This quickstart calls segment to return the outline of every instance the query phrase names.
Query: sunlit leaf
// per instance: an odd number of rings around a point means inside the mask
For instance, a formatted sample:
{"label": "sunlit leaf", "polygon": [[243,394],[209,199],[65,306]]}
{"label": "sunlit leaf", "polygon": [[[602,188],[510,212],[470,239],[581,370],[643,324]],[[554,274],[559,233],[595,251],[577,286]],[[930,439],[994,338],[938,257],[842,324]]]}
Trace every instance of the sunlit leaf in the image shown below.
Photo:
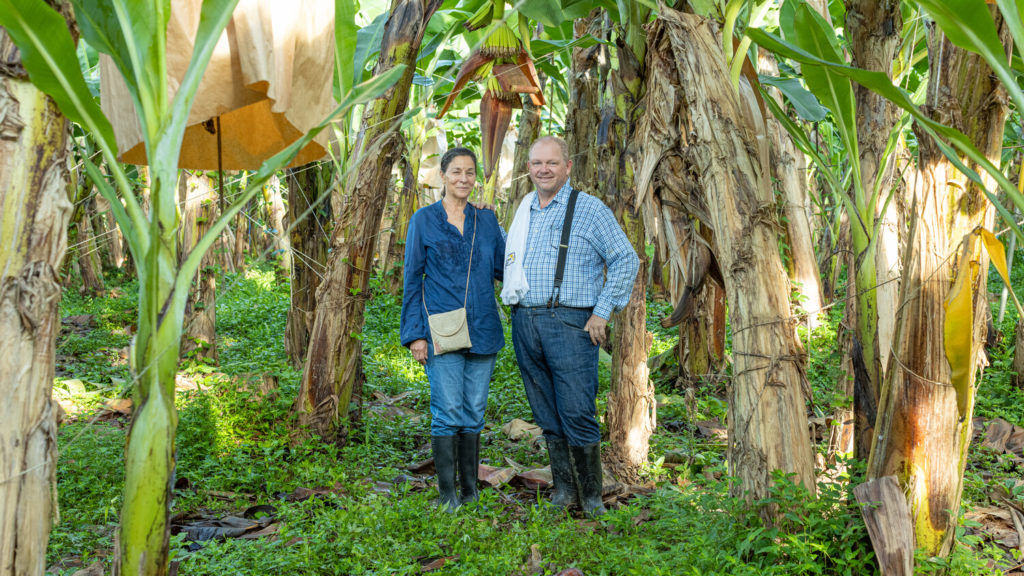
{"label": "sunlit leaf", "polygon": [[962,418],[966,415],[973,387],[973,376],[976,367],[973,358],[974,335],[973,292],[973,285],[978,272],[978,262],[971,260],[968,248],[970,242],[965,242],[964,256],[961,260],[953,286],[944,304],[945,318],[943,329],[945,354],[951,370],[951,384],[956,391],[958,412]]}
{"label": "sunlit leaf", "polygon": [[52,98],[65,116],[84,126],[95,135],[100,144],[111,149],[117,149],[112,127],[93,98],[80,70],[76,51],[65,20],[42,0],[0,0],[0,25],[5,28],[21,52],[22,62],[34,85]]}

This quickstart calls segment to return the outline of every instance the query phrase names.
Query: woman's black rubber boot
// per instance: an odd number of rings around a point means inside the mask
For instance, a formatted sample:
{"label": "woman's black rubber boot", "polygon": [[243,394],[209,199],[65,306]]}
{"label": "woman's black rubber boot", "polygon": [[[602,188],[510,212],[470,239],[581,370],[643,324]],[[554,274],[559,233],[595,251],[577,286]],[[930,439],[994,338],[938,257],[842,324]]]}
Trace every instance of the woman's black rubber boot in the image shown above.
{"label": "woman's black rubber boot", "polygon": [[603,514],[607,511],[602,502],[602,487],[603,481],[600,448],[599,442],[587,445],[571,447],[573,462],[580,489],[580,503],[585,515],[592,518]]}
{"label": "woman's black rubber boot", "polygon": [[458,436],[458,472],[460,492],[459,502],[463,504],[479,500],[478,485],[479,455],[480,433],[462,433]]}
{"label": "woman's black rubber boot", "polygon": [[550,503],[557,508],[565,509],[578,503],[578,493],[574,476],[568,442],[565,437],[551,436],[545,436],[554,488]]}
{"label": "woman's black rubber boot", "polygon": [[449,436],[431,436],[431,444],[435,467],[439,494],[439,508],[448,511],[454,511],[459,505],[455,484],[456,474],[457,448],[458,437],[454,435]]}

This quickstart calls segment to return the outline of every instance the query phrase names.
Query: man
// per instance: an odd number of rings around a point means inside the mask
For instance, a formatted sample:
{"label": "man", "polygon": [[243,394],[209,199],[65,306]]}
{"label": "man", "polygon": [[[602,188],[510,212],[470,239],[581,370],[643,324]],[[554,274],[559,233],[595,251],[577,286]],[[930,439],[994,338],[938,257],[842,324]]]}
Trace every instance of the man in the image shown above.
{"label": "man", "polygon": [[[514,348],[535,421],[544,431],[554,483],[553,505],[564,508],[577,501],[589,517],[605,513],[601,498],[602,474],[600,452],[600,433],[595,406],[598,383],[598,350],[605,340],[608,318],[627,304],[639,266],[638,257],[609,208],[593,196],[573,189],[568,182],[572,165],[564,140],[550,136],[539,138],[531,148],[527,167],[537,195],[527,195],[529,224],[521,264],[527,287],[512,311],[512,331]],[[567,219],[567,209],[574,200],[567,244],[563,242],[563,225]],[[560,249],[564,250],[564,269],[560,283],[556,280]],[[506,250],[506,267],[518,256]]]}

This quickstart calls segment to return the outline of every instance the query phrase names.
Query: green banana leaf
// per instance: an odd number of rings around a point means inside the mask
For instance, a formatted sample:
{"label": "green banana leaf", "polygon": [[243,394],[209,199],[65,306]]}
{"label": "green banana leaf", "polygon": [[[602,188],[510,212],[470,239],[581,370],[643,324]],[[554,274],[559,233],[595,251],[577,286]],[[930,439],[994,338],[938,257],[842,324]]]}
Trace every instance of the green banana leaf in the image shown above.
{"label": "green banana leaf", "polygon": [[805,120],[812,122],[819,122],[827,116],[828,111],[808,89],[796,78],[783,78],[763,75],[759,75],[759,81],[764,84],[776,87],[782,92],[793,106],[798,116]]}
{"label": "green banana leaf", "polygon": [[959,159],[958,151],[983,168],[998,184],[1018,209],[1024,210],[1024,197],[1002,172],[975,147],[968,137],[958,130],[935,121],[926,115],[916,106],[907,92],[892,83],[884,73],[868,71],[837,63],[824,60],[773,34],[759,29],[751,29],[746,32],[757,44],[777,54],[801,63],[828,67],[832,71],[850,79],[884,97],[910,114],[928,134],[932,136],[945,157],[970,179],[981,187],[1009,227],[1024,241],[1024,234],[1016,224],[1012,215],[993,193],[986,189],[980,176]]}

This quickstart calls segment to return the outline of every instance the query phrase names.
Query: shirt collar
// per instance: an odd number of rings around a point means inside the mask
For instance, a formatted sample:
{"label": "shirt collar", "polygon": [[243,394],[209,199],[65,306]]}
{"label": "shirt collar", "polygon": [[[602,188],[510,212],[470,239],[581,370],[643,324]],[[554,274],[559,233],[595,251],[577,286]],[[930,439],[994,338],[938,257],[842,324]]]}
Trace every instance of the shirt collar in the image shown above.
{"label": "shirt collar", "polygon": [[[568,200],[568,197],[573,189],[571,185],[571,178],[566,180],[566,181],[556,194],[552,201],[553,203],[567,204]],[[540,210],[539,195],[535,194],[531,207],[536,210]]]}

